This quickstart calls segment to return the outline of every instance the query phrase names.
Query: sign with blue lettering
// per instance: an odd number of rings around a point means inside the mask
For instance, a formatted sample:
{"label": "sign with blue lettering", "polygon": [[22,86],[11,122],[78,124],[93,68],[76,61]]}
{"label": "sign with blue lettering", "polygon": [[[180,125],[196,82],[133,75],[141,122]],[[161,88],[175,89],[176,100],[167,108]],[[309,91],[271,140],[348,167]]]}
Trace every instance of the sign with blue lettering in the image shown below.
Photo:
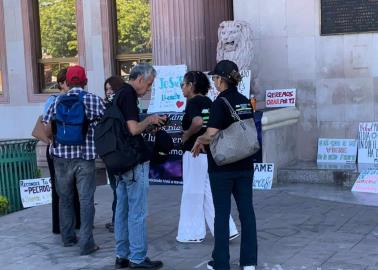
{"label": "sign with blue lettering", "polygon": [[317,163],[344,163],[342,164],[351,163],[356,163],[357,147],[357,140],[353,139],[342,139],[322,138],[318,138],[318,144]]}
{"label": "sign with blue lettering", "polygon": [[254,168],[253,185],[253,189],[271,189],[272,185],[273,178],[274,172],[274,163],[254,163]]}
{"label": "sign with blue lettering", "polygon": [[30,207],[47,204],[51,203],[51,183],[50,178],[39,178],[35,179],[20,180],[20,193],[23,207]]}
{"label": "sign with blue lettering", "polygon": [[181,84],[184,76],[187,70],[186,65],[175,65],[173,66],[154,66],[157,72],[157,75],[154,81],[152,88],[150,103],[148,109],[148,113],[167,112],[183,112],[185,108],[186,99],[183,95],[181,88]]}

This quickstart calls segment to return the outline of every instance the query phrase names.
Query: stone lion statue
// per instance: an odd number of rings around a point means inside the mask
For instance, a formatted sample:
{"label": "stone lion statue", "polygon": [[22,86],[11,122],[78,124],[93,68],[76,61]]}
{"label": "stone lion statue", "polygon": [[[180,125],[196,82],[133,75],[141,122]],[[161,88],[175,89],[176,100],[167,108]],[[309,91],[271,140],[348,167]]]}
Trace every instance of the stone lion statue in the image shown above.
{"label": "stone lion statue", "polygon": [[239,70],[251,70],[255,71],[254,59],[253,42],[253,33],[250,24],[246,22],[242,21],[223,21],[220,25],[218,29],[217,59],[217,62],[224,60],[230,60],[234,62],[239,66]]}

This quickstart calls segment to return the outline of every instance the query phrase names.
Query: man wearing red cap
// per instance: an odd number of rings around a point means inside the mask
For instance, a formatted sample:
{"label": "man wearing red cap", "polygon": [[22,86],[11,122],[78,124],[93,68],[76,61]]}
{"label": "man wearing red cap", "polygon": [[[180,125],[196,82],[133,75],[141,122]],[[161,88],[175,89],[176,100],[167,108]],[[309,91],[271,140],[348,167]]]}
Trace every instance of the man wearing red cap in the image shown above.
{"label": "man wearing red cap", "polygon": [[[87,79],[84,68],[80,66],[72,66],[67,69],[66,82],[70,89],[66,95],[59,96],[54,103],[50,105],[46,114],[43,118],[43,121],[46,125],[50,120],[56,127],[54,133],[54,139],[50,149],[54,161],[56,177],[56,185],[59,198],[60,224],[60,228],[63,244],[65,247],[75,245],[79,240],[80,243],[80,255],[89,255],[100,248],[95,244],[93,236],[93,225],[95,212],[94,203],[94,194],[96,186],[95,175],[95,160],[96,156],[94,144],[94,129],[97,120],[101,118],[105,108],[101,98],[84,90],[87,83]],[[68,127],[72,123],[66,122],[62,122],[59,118],[59,114],[64,100],[71,100],[73,106],[64,112],[68,114],[71,108],[73,110],[79,106],[81,110],[84,121],[82,125],[80,134],[73,134],[67,137],[67,141],[62,140],[59,136],[59,129],[63,127],[62,136],[69,132]],[[80,236],[78,241],[75,231],[75,217],[73,199],[73,193],[75,182],[76,178],[76,186],[79,194],[81,219]],[[73,143],[69,139],[77,136],[82,136],[82,141]],[[76,130],[73,126],[72,130]]]}

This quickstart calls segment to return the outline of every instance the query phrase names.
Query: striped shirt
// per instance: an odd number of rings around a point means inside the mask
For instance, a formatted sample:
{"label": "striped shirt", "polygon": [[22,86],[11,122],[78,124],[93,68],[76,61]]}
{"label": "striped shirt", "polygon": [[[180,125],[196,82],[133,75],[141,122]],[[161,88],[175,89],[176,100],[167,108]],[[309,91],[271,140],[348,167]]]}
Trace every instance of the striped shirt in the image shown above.
{"label": "striped shirt", "polygon": [[[96,158],[96,155],[94,141],[94,129],[98,121],[102,116],[104,112],[105,108],[104,104],[101,98],[91,93],[86,93],[83,98],[83,102],[85,107],[85,113],[88,120],[90,124],[89,125],[88,130],[85,141],[85,144],[81,145],[63,145],[56,142],[53,142],[50,148],[50,152],[53,156],[70,159],[79,158],[87,160],[92,160]],[[54,103],[51,104],[46,113],[43,117],[42,121],[46,124],[50,121],[56,113],[57,98]],[[67,93],[67,95],[78,95],[81,91],[85,91],[81,88],[76,87],[71,89]]]}

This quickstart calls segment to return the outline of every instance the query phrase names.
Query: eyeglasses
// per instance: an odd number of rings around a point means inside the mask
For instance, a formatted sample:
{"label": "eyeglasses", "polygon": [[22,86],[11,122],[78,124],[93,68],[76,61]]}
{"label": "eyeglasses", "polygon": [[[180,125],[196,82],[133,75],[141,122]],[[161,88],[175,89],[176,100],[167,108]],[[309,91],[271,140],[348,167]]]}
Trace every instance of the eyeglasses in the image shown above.
{"label": "eyeglasses", "polygon": [[212,78],[213,81],[217,80],[217,79],[221,77],[218,75],[213,75]]}

